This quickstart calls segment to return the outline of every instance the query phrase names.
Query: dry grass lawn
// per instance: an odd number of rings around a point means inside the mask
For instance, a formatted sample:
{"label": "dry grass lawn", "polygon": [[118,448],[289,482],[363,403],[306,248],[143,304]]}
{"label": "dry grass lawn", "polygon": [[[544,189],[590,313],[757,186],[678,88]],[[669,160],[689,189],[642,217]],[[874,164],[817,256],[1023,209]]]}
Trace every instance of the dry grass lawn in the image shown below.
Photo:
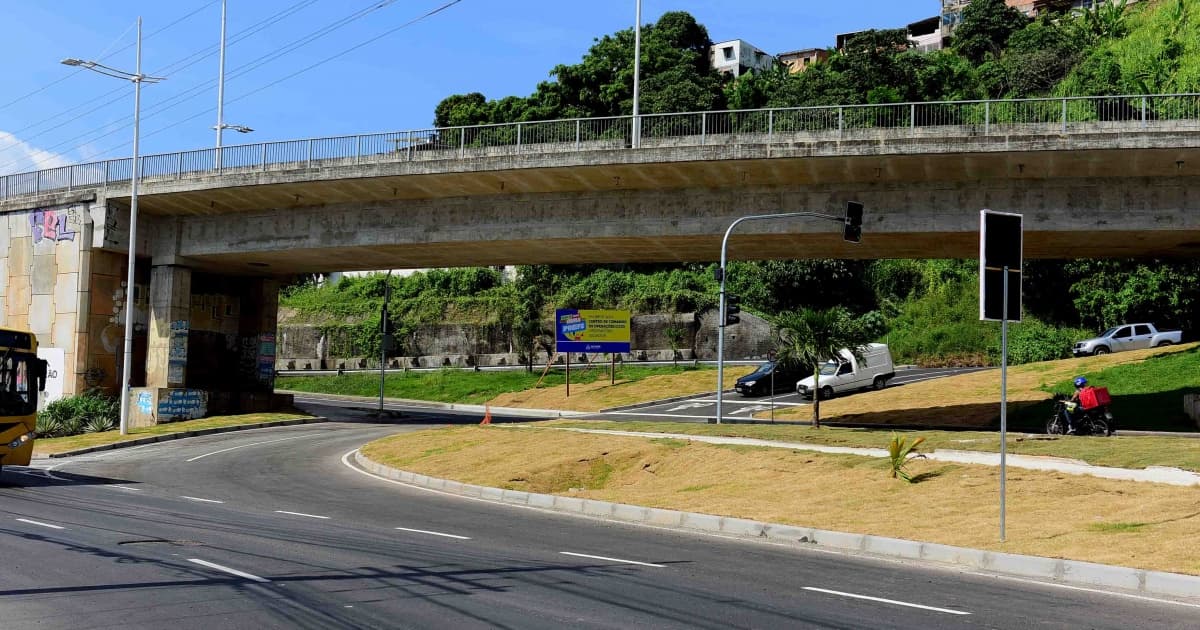
{"label": "dry grass lawn", "polygon": [[[887,425],[918,425],[932,427],[989,427],[999,420],[999,372],[994,370],[912,383],[877,391],[866,391],[822,402],[820,406],[821,419]],[[1050,395],[1043,388],[1068,379],[1082,372],[1091,372],[1114,366],[1140,362],[1153,355],[1190,350],[1195,344],[1126,352],[1094,357],[1027,364],[1008,368],[1007,392],[1010,414],[1016,409],[1049,399]],[[775,412],[776,419],[791,420],[810,420],[812,413],[811,406]],[[760,412],[754,417],[765,418],[767,414]]]}
{"label": "dry grass lawn", "polygon": [[[610,385],[608,380],[600,380],[587,384],[572,384],[570,398],[566,394],[566,385],[503,394],[490,400],[488,404],[505,407],[583,411],[593,411],[683,395],[701,394],[715,391],[716,372],[712,369],[678,374],[653,376],[634,382],[618,380],[615,385]],[[732,388],[738,378],[753,371],[755,366],[731,366],[725,369],[724,378],[725,388]]]}
{"label": "dry grass lawn", "polygon": [[998,543],[998,469],[914,460],[908,469],[920,481],[911,485],[889,477],[886,460],[760,448],[715,446],[674,439],[650,439],[576,434],[544,429],[471,426],[386,437],[363,448],[372,460],[406,470],[482,485],[580,497],[1010,552],[1200,575],[1200,546],[1194,543],[1200,527],[1200,488],[1185,488],[1029,471],[1009,471],[1007,543]]}

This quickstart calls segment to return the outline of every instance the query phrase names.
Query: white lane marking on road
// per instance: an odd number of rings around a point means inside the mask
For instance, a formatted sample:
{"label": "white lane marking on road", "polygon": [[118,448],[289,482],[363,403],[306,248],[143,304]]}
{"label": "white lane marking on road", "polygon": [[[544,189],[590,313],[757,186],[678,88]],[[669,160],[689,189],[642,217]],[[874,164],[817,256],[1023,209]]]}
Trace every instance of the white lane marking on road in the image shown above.
{"label": "white lane marking on road", "polygon": [[325,516],[315,515],[304,513],[295,512],[279,510],[274,511],[278,513],[298,516],[319,519],[323,519],[327,520],[331,517]]}
{"label": "white lane marking on road", "polygon": [[713,417],[711,416],[690,415],[680,414],[648,413],[629,412],[606,412],[597,415],[620,415],[625,416],[648,417],[681,418],[706,419]]}
{"label": "white lane marking on road", "polygon": [[745,414],[749,415],[761,411],[766,411],[770,409],[770,407],[765,405],[755,405],[753,406],[745,407],[729,411],[730,415]]}
{"label": "white lane marking on road", "polygon": [[119,485],[112,485],[110,486],[103,486],[103,487],[112,489],[116,489],[128,491],[139,492],[141,491],[141,489],[127,486]]}
{"label": "white lane marking on road", "polygon": [[563,551],[561,554],[571,556],[593,559],[614,562],[624,564],[631,564],[635,565],[659,568],[666,568],[666,565],[656,564],[631,560],[594,555],[583,554]]}
{"label": "white lane marking on road", "polygon": [[185,460],[187,462],[191,462],[214,455],[249,447],[254,446],[269,444],[285,441],[310,437],[314,437],[311,435],[295,436],[274,440],[241,445],[207,453]]}
{"label": "white lane marking on road", "polygon": [[215,500],[203,498],[181,495],[180,498],[192,501],[203,502],[208,503],[223,504],[224,502],[219,500]]}
{"label": "white lane marking on road", "polygon": [[[770,402],[770,399],[764,398],[752,400],[723,399],[723,405],[759,405],[766,401]],[[795,403],[776,400],[774,403],[775,406],[807,406],[809,403]],[[708,402],[715,403],[717,399],[699,401],[697,402]],[[794,394],[790,394],[786,396],[794,396]]]}
{"label": "white lane marking on road", "polygon": [[850,598],[866,600],[938,612],[957,615],[970,615],[970,612],[935,607],[906,602],[870,596],[837,591],[812,587],[803,587],[804,590],[817,592]]}
{"label": "white lane marking on road", "polygon": [[187,561],[230,574],[261,583],[269,583],[270,580],[218,564],[199,559],[193,558]]}
{"label": "white lane marking on road", "polygon": [[709,407],[713,403],[701,402],[690,402],[665,410],[667,412],[671,412],[684,410],[688,409]]}
{"label": "white lane marking on road", "polygon": [[402,531],[426,534],[430,535],[443,537],[462,540],[471,540],[471,538],[469,537],[433,531],[400,527],[394,529]]}
{"label": "white lane marking on road", "polygon": [[39,526],[59,530],[64,530],[65,528],[61,526],[23,518],[16,518],[17,521],[25,523]]}

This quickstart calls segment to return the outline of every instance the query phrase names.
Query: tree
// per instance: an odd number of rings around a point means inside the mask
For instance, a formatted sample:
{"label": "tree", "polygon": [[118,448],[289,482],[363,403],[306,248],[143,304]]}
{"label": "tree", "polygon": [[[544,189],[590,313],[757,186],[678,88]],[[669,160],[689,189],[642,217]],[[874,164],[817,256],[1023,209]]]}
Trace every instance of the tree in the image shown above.
{"label": "tree", "polygon": [[820,375],[822,365],[828,360],[837,358],[841,349],[846,348],[857,357],[861,357],[867,343],[879,333],[880,319],[877,314],[855,318],[841,306],[823,310],[806,309],[780,314],[773,322],[778,327],[781,343],[778,360],[796,365],[813,367],[814,386],[812,423],[815,428],[820,428],[820,416],[819,405],[821,397]]}
{"label": "tree", "polygon": [[674,366],[678,366],[679,348],[685,336],[685,330],[674,321],[664,329],[664,333],[667,338],[669,344],[672,352]]}
{"label": "tree", "polygon": [[1005,0],[974,0],[963,10],[962,21],[955,31],[951,48],[972,62],[978,64],[984,62],[988,57],[999,58],[1012,35],[1026,26],[1028,19],[1017,10],[1006,5]]}
{"label": "tree", "polygon": [[544,324],[543,316],[546,300],[546,291],[553,289],[547,276],[549,271],[547,266],[518,266],[516,285],[518,296],[512,327],[514,337],[520,352],[525,356],[527,372],[533,373],[533,357],[539,344],[547,346],[545,338],[549,333]]}

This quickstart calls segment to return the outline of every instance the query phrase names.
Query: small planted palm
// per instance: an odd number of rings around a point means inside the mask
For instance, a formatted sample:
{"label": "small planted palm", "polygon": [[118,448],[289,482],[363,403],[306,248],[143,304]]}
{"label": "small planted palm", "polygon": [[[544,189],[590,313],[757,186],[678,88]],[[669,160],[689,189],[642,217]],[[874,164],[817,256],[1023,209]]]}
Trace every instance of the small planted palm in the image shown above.
{"label": "small planted palm", "polygon": [[925,441],[926,437],[917,437],[910,441],[906,438],[895,433],[894,432],[888,445],[888,450],[891,467],[891,477],[901,479],[912,484],[912,479],[905,469],[910,455],[923,458],[925,456],[916,452],[919,445]]}

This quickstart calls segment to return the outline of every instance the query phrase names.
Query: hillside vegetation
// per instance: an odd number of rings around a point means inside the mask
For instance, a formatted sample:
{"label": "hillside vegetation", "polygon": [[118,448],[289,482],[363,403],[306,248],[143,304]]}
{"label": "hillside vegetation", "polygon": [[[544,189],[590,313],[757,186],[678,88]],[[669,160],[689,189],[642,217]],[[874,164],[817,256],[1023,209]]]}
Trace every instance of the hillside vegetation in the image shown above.
{"label": "hillside vegetation", "polygon": [[[789,75],[781,69],[727,79],[708,67],[709,31],[686,12],[669,12],[643,30],[642,113],[721,109],[1061,95],[1108,95],[1200,91],[1200,0],[1161,0],[1135,4],[1105,3],[1092,12],[1055,13],[1030,21],[998,0],[974,0],[950,48],[928,54],[909,49],[903,29],[867,31],[851,39],[844,50],[803,73]],[[875,261],[806,260],[733,263],[728,273],[730,291],[742,297],[743,308],[769,318],[804,307],[844,306],[857,314],[878,311],[889,325],[882,339],[889,343],[897,360],[928,365],[993,363],[998,359],[999,327],[978,321],[976,262],[968,261]],[[521,267],[512,282],[491,268],[440,270],[392,280],[391,324],[401,340],[419,325],[461,323],[497,328],[527,355],[549,344],[547,324],[554,307],[628,308],[637,313],[703,312],[716,304],[718,290],[711,264]],[[1195,260],[1027,261],[1024,290],[1025,321],[1011,329],[1010,355],[1014,364],[1065,357],[1071,342],[1114,324],[1135,320],[1191,330],[1200,329],[1200,263]],[[477,93],[450,95],[437,106],[433,120],[438,127],[588,116],[626,115],[632,112],[633,29],[600,36],[579,63],[557,65],[531,95],[491,99]],[[282,302],[294,322],[308,322],[334,333],[336,356],[376,356],[379,352],[383,276],[346,280],[334,288],[304,281],[286,289]],[[1150,100],[1150,109],[1172,106]]]}

